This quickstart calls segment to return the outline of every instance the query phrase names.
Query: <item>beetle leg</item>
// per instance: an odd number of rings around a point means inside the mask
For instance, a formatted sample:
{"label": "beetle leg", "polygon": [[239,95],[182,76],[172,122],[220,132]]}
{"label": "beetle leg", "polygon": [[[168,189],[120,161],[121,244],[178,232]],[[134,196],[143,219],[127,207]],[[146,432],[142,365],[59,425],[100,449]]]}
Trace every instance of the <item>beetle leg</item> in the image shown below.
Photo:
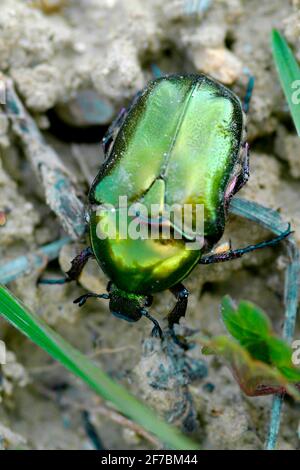
{"label": "beetle leg", "polygon": [[202,257],[199,262],[201,264],[209,264],[228,261],[242,257],[244,254],[249,253],[253,251],[267,247],[275,246],[276,245],[291,234],[290,225],[289,225],[287,230],[283,233],[277,237],[254,245],[250,245],[244,248],[235,250],[230,250],[226,252],[216,254]]}
{"label": "beetle leg", "polygon": [[250,75],[245,96],[243,102],[243,110],[246,114],[249,112],[250,104],[253,92],[255,82],[255,78],[254,77]]}
{"label": "beetle leg", "polygon": [[151,65],[152,76],[153,74],[154,79],[159,78],[163,76],[164,76],[164,74],[160,68],[159,68],[157,64],[153,63]]}
{"label": "beetle leg", "polygon": [[236,194],[247,182],[249,178],[250,174],[250,155],[249,146],[248,142],[245,142],[244,146],[243,144],[245,155],[243,161],[242,167],[242,171],[238,177],[235,185],[234,190],[232,195]]}
{"label": "beetle leg", "polygon": [[71,281],[75,280],[77,281],[84,267],[89,259],[94,256],[92,249],[89,247],[86,248],[78,255],[71,261],[71,266],[70,270],[66,272],[66,277],[61,279],[41,279],[37,282],[40,284],[64,284]]}
{"label": "beetle leg", "polygon": [[173,338],[176,343],[184,349],[188,349],[187,344],[176,336],[174,330],[174,325],[179,323],[181,317],[185,317],[188,301],[189,291],[185,288],[183,284],[179,283],[169,289],[171,290],[177,301],[174,307],[168,315],[167,318],[170,331]]}
{"label": "beetle leg", "polygon": [[66,272],[67,278],[70,281],[75,280],[77,281],[83,269],[90,258],[94,258],[94,254],[91,248],[87,247],[78,255],[71,261],[71,266],[70,270]]}
{"label": "beetle leg", "polygon": [[137,100],[141,94],[141,91],[138,91],[133,98],[133,100],[127,110],[124,106],[124,108],[122,108],[116,118],[109,127],[107,131],[102,140],[102,144],[105,156],[106,155],[107,155],[109,151],[110,146],[113,141],[130,110],[135,104]]}
{"label": "beetle leg", "polygon": [[108,152],[111,143],[114,139],[114,137],[119,129],[121,125],[126,117],[127,113],[126,108],[122,108],[116,118],[109,127],[107,131],[102,140],[102,145],[105,156]]}
{"label": "beetle leg", "polygon": [[151,315],[150,316],[149,312],[145,309],[142,310],[142,315],[150,320],[154,325],[151,335],[154,337],[160,337],[162,340],[163,336],[162,330],[161,328],[158,321]]}
{"label": "beetle leg", "polygon": [[185,288],[183,284],[179,283],[172,287],[170,290],[175,297],[177,301],[174,307],[170,313],[168,315],[168,323],[170,328],[173,328],[174,324],[179,324],[180,318],[185,316],[186,311],[188,302],[189,291]]}

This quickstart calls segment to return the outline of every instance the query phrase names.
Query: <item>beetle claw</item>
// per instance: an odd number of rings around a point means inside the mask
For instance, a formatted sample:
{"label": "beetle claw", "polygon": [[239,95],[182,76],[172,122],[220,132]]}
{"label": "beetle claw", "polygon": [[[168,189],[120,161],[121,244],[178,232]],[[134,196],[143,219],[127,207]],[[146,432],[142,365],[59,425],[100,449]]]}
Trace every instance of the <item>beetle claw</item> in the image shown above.
{"label": "beetle claw", "polygon": [[158,321],[153,317],[152,317],[146,309],[142,309],[141,314],[145,317],[149,319],[154,325],[151,335],[153,337],[159,337],[159,338],[163,339],[163,333]]}
{"label": "beetle claw", "polygon": [[181,337],[175,334],[174,328],[170,328],[170,334],[172,339],[175,343],[177,345],[185,351],[187,351],[189,348],[189,346],[185,338],[181,336]]}
{"label": "beetle claw", "polygon": [[79,297],[73,301],[74,304],[78,304],[79,307],[81,307],[85,304],[87,299],[86,295],[83,295]]}
{"label": "beetle claw", "polygon": [[163,339],[164,336],[162,331],[160,327],[161,326],[155,325],[152,330],[151,335],[152,337],[157,338]]}

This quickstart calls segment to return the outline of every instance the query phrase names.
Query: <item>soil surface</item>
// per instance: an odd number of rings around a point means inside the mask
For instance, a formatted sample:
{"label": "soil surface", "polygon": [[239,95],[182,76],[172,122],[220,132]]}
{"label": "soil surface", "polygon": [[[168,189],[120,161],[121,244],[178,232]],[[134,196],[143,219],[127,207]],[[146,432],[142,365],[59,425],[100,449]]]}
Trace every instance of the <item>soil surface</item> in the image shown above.
{"label": "soil surface", "polygon": [[[0,70],[13,79],[18,93],[46,140],[56,151],[73,176],[80,195],[85,203],[89,185],[104,159],[99,143],[112,119],[149,80],[156,66],[165,72],[204,72],[223,82],[242,97],[245,93],[249,74],[256,78],[254,93],[248,120],[248,135],[251,151],[251,178],[239,195],[280,211],[283,218],[291,223],[300,245],[300,148],[273,63],[270,44],[270,32],[274,26],[283,32],[300,59],[300,1],[222,0],[199,1],[117,0],[2,0],[0,7]],[[217,359],[204,357],[197,345],[184,358],[176,348],[171,351],[162,350],[156,339],[150,339],[151,325],[145,321],[130,325],[111,316],[105,300],[91,300],[81,310],[71,301],[88,290],[102,293],[108,281],[93,260],[84,271],[79,284],[49,286],[36,284],[41,272],[33,268],[8,286],[19,298],[80,350],[91,356],[113,377],[154,408],[167,419],[192,432],[203,449],[261,449],[265,442],[272,397],[248,398],[242,393],[229,370]],[[95,444],[87,431],[86,419],[94,425],[105,449],[150,449],[159,445],[125,425],[114,422],[99,398],[0,318],[0,337],[8,347],[7,363],[0,372],[0,449],[94,449]],[[245,299],[255,302],[268,313],[276,330],[281,332],[284,310],[282,301],[286,252],[282,246],[254,253],[239,260],[218,265],[197,267],[184,283],[191,293],[184,326],[209,335],[224,333],[219,311],[221,298],[228,293],[236,300]],[[61,224],[46,203],[44,193],[6,117],[0,116],[0,211],[5,211],[5,222],[0,225],[0,266],[19,255],[32,253],[36,248],[64,236]],[[266,239],[270,236],[265,230],[238,217],[230,216],[222,242],[230,242],[236,248]],[[299,407],[289,400],[285,402],[278,448],[283,449],[299,449]],[[83,246],[74,241],[63,248],[58,259],[49,264],[45,275],[57,277],[69,267],[70,260]],[[170,293],[166,292],[156,296],[151,310],[161,321],[175,303]],[[92,110],[82,105],[87,95],[96,104]],[[195,367],[194,374],[186,374],[187,360]],[[207,376],[202,361],[206,362],[209,371]],[[295,338],[300,338],[299,322]]]}

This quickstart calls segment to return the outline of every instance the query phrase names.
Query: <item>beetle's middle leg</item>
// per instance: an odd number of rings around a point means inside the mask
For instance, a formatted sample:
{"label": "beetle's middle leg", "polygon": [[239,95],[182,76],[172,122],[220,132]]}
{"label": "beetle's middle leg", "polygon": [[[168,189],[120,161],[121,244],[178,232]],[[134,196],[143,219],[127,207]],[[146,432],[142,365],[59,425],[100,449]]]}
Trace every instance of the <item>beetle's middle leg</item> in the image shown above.
{"label": "beetle's middle leg", "polygon": [[64,284],[73,281],[77,281],[82,271],[89,259],[94,257],[93,250],[89,247],[87,247],[78,255],[71,261],[71,266],[70,270],[66,272],[66,277],[61,279],[40,279],[38,282],[41,284]]}
{"label": "beetle's middle leg", "polygon": [[277,245],[280,242],[286,238],[292,233],[290,229],[290,224],[288,229],[280,235],[270,240],[265,241],[254,245],[250,245],[244,248],[223,252],[207,256],[202,257],[199,261],[200,264],[209,264],[228,261],[231,260],[241,258],[244,254],[249,253],[256,250]]}
{"label": "beetle's middle leg", "polygon": [[180,340],[175,334],[174,329],[174,325],[179,323],[181,317],[185,317],[188,301],[189,292],[183,284],[179,283],[169,289],[177,300],[175,306],[167,316],[168,324],[171,334],[176,343],[180,345],[182,348],[187,349],[187,345]]}

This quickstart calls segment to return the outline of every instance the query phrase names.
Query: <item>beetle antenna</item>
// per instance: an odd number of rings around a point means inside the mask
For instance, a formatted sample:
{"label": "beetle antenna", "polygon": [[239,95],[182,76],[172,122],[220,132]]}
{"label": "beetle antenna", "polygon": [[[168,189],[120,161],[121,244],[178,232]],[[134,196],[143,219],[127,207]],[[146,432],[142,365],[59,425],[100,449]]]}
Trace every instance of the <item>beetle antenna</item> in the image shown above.
{"label": "beetle antenna", "polygon": [[141,312],[142,315],[150,320],[154,325],[154,327],[152,331],[152,336],[156,337],[159,336],[162,340],[163,336],[162,330],[161,328],[158,321],[151,315],[149,313],[146,309],[142,309]]}
{"label": "beetle antenna", "polygon": [[86,302],[88,298],[95,298],[110,299],[110,295],[105,293],[105,294],[88,293],[79,297],[73,301],[73,303],[78,304],[79,307],[83,306]]}

